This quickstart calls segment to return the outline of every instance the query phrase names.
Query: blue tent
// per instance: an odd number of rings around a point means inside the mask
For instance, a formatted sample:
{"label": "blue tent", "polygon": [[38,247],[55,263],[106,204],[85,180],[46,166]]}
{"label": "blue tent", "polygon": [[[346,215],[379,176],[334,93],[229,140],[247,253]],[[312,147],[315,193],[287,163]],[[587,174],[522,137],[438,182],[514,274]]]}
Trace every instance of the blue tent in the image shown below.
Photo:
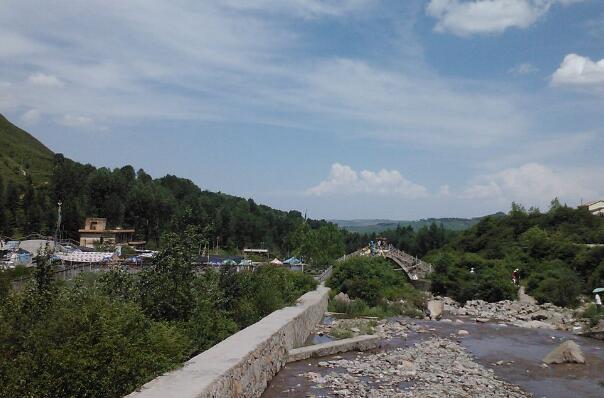
{"label": "blue tent", "polygon": [[303,262],[299,259],[295,257],[291,257],[283,262],[284,264],[293,265],[301,265],[302,263]]}

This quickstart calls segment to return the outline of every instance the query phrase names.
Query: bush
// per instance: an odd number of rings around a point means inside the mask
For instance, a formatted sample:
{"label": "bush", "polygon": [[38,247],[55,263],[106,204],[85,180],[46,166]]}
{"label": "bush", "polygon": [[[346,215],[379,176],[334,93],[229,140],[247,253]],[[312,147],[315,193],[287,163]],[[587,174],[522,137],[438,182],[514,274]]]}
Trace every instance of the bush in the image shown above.
{"label": "bush", "polygon": [[581,282],[576,273],[568,268],[562,263],[558,261],[546,263],[541,264],[542,269],[538,272],[533,272],[527,282],[528,292],[536,298],[540,303],[549,302],[559,306],[572,306],[577,304],[578,297],[581,292]]}
{"label": "bush", "polygon": [[278,308],[291,304],[302,294],[315,288],[316,282],[312,277],[280,267],[266,266],[257,270],[238,273],[229,268],[220,273],[210,270],[201,274],[196,273],[190,261],[191,241],[173,236],[168,240],[172,246],[163,250],[150,268],[139,274],[131,274],[117,269],[99,277],[82,274],[74,281],[59,283],[52,281],[52,265],[48,258],[40,258],[30,287],[21,293],[11,292],[0,304],[0,397],[121,397],[156,376],[178,366],[190,356],[206,349]]}
{"label": "bush", "polygon": [[59,396],[121,397],[150,379],[180,364],[189,355],[190,345],[188,339],[178,328],[167,323],[153,321],[146,317],[138,305],[128,302],[114,301],[92,289],[61,288],[48,306],[31,311],[31,305],[37,302],[34,292],[12,296],[8,305],[2,306],[0,314],[0,370],[0,396],[8,397],[27,396],[51,397]]}
{"label": "bush", "polygon": [[[434,271],[431,276],[431,289],[434,294],[451,297],[462,303],[468,300],[479,299],[492,302],[516,298],[516,288],[511,281],[511,273],[510,266],[501,261],[487,260],[474,254],[468,253],[461,256],[451,252],[443,252],[432,257],[435,265]],[[474,267],[474,273],[469,272]]]}
{"label": "bush", "polygon": [[[378,257],[354,257],[335,266],[331,277],[326,284],[336,292],[345,292],[352,300],[348,305],[334,302],[331,306],[335,311],[346,313],[351,316],[365,315],[382,317],[412,313],[416,315],[417,311],[410,311],[410,308],[416,309],[424,306],[425,298],[423,294],[415,290],[407,280],[403,273],[394,270],[394,265],[384,258]],[[400,300],[405,301],[405,306],[399,305]]]}
{"label": "bush", "polygon": [[600,309],[594,304],[590,304],[584,311],[581,315],[583,318],[587,318],[591,327],[597,326],[599,322],[604,319],[604,310]]}

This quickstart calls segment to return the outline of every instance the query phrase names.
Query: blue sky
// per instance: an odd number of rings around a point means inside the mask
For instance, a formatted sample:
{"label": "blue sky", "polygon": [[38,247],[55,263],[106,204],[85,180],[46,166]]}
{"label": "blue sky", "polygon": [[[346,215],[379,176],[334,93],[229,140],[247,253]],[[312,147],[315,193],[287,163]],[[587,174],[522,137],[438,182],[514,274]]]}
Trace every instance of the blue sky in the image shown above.
{"label": "blue sky", "polygon": [[348,0],[99,1],[57,1],[48,5],[26,0],[5,0],[0,8],[0,111],[55,150],[79,161],[112,168],[129,163],[158,177],[168,173],[189,178],[203,188],[249,197],[278,208],[308,210],[308,216],[326,218],[382,218],[409,219],[450,216],[477,216],[508,209],[512,201],[545,208],[556,195],[571,205],[604,196],[604,2],[597,0]]}

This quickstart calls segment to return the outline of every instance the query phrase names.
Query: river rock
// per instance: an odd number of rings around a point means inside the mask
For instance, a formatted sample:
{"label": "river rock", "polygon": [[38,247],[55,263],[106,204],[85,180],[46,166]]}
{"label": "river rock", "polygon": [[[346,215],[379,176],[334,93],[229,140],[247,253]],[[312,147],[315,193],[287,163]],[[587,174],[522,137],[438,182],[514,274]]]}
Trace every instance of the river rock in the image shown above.
{"label": "river rock", "polygon": [[552,330],[556,329],[556,326],[542,321],[534,320],[530,320],[532,321],[520,321],[513,323],[517,326],[532,329],[547,329]]}
{"label": "river rock", "polygon": [[583,353],[580,347],[575,342],[571,340],[567,340],[561,344],[546,356],[543,360],[544,363],[549,364],[574,363],[585,364],[585,359]]}
{"label": "river rock", "polygon": [[351,300],[347,294],[342,292],[340,292],[334,298],[336,302],[339,302],[344,304],[348,304],[352,301]]}
{"label": "river rock", "polygon": [[467,330],[461,329],[457,332],[458,337],[459,336],[468,336],[470,334]]}
{"label": "river rock", "polygon": [[431,300],[427,302],[427,307],[430,315],[430,319],[435,320],[439,320],[442,316],[442,314],[444,310],[444,302],[439,300]]}

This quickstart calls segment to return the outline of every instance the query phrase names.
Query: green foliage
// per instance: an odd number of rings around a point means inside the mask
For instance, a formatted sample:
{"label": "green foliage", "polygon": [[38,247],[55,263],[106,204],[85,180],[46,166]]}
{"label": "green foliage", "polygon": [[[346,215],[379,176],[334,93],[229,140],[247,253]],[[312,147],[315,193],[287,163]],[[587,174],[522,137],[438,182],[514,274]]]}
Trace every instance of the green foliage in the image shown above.
{"label": "green foliage", "polygon": [[604,320],[604,310],[598,307],[594,304],[590,304],[583,312],[580,316],[589,320],[589,326],[593,327],[597,326],[601,320]]}
{"label": "green foliage", "polygon": [[9,181],[17,183],[24,183],[27,177],[30,177],[36,185],[40,185],[49,181],[52,168],[52,152],[40,142],[26,132],[20,129],[8,121],[4,116],[0,115],[0,152],[0,178],[3,176],[5,181]]}
{"label": "green foliage", "polygon": [[337,228],[334,224],[327,224],[322,226],[317,229],[311,229],[308,223],[303,223],[295,230],[290,239],[295,255],[301,257],[312,266],[325,268],[336,259],[345,254],[345,249],[342,231]]}
{"label": "green foliage", "polygon": [[165,245],[151,267],[135,275],[118,268],[100,276],[83,274],[69,283],[52,282],[52,265],[47,257],[38,258],[38,266],[30,287],[22,292],[6,292],[0,307],[0,396],[55,397],[121,397],[152,378],[181,364],[185,359],[210,347],[242,328],[246,327],[275,310],[293,303],[300,295],[316,287],[316,281],[310,276],[281,267],[266,266],[254,271],[237,272],[225,268],[221,273],[211,270],[196,274],[192,261],[204,241],[195,229],[185,227],[186,231],[179,235],[169,234],[163,241]]}
{"label": "green foliage", "polygon": [[194,305],[192,284],[194,277],[194,259],[202,243],[199,234],[190,227],[185,234],[168,234],[164,239],[165,245],[154,260],[152,266],[144,270],[140,277],[141,304],[146,313],[154,319],[163,319],[173,321],[182,321],[188,319]]}
{"label": "green foliage", "polygon": [[[392,264],[387,260],[380,257],[353,257],[334,266],[331,278],[327,281],[327,285],[333,289],[334,293],[341,292],[348,294],[352,300],[350,304],[344,308],[336,308],[341,312],[354,316],[362,315],[379,316],[397,315],[412,312],[424,306],[424,296],[413,288],[402,272],[395,271]],[[400,304],[401,299],[405,304]],[[334,302],[333,306],[339,305]]]}
{"label": "green foliage", "polygon": [[[252,200],[219,193],[204,191],[189,180],[170,175],[155,180],[142,169],[137,171],[129,165],[111,170],[77,163],[59,154],[54,154],[29,134],[13,125],[0,114],[0,235],[19,238],[31,234],[54,235],[58,201],[63,203],[62,237],[77,240],[86,217],[107,217],[109,226],[121,226],[136,229],[135,239],[147,241],[150,248],[160,247],[160,239],[165,233],[182,231],[183,225],[212,226],[213,232],[206,234],[210,248],[221,248],[233,253],[245,247],[264,247],[275,253],[288,253],[295,249],[289,244],[290,236],[297,227],[305,222],[301,213],[297,211],[284,212],[256,203]],[[330,243],[326,251],[312,254],[318,263],[333,257]],[[324,221],[306,220],[313,231],[328,224]],[[331,239],[332,231],[324,231],[321,238]]]}
{"label": "green foliage", "polygon": [[[604,228],[604,219],[592,215],[584,208],[572,209],[555,200],[547,214],[534,209],[527,210],[514,203],[509,214],[501,217],[486,217],[475,226],[456,237],[444,247],[424,258],[435,265],[435,271],[432,276],[432,291],[438,294],[448,295],[462,302],[471,299],[481,299],[491,301],[516,298],[515,287],[510,283],[513,269],[519,268],[522,283],[526,284],[527,292],[542,302],[551,302],[558,305],[571,306],[575,304],[580,293],[588,293],[604,280],[604,254],[604,248],[589,246],[585,243],[604,243],[604,236],[600,233]],[[475,274],[470,273],[471,268],[475,268]]]}
{"label": "green foliage", "polygon": [[344,236],[347,254],[352,252],[363,246],[366,246],[368,242],[384,238],[396,248],[404,251],[415,256],[422,257],[431,251],[442,247],[453,239],[460,232],[446,229],[443,223],[437,224],[433,222],[415,229],[411,226],[398,225],[396,228],[380,232],[379,235],[375,233],[362,235],[345,231]]}
{"label": "green foliage", "polygon": [[115,301],[93,289],[61,288],[52,299],[52,304],[32,310],[32,303],[39,303],[38,291],[31,291],[22,295],[12,295],[8,303],[0,307],[0,355],[3,359],[0,363],[0,396],[28,396],[45,397],[68,396],[119,397],[156,375],[177,365],[186,358],[189,348],[188,339],[174,326],[149,320],[137,305],[129,302]]}
{"label": "green foliage", "polygon": [[578,296],[581,292],[581,282],[577,274],[567,267],[561,261],[551,261],[553,262],[542,263],[540,272],[533,272],[527,282],[527,286],[537,300],[541,302],[549,302],[561,306],[572,306],[576,304]]}
{"label": "green foliage", "polygon": [[[441,251],[430,256],[426,259],[432,262],[435,268],[431,276],[431,287],[433,292],[439,295],[449,296],[463,303],[468,300],[479,299],[490,301],[497,301],[515,298],[516,289],[511,280],[511,273],[513,268],[504,261],[487,260],[482,257],[472,253],[459,254],[451,251]],[[474,267],[474,273],[470,272]]]}

